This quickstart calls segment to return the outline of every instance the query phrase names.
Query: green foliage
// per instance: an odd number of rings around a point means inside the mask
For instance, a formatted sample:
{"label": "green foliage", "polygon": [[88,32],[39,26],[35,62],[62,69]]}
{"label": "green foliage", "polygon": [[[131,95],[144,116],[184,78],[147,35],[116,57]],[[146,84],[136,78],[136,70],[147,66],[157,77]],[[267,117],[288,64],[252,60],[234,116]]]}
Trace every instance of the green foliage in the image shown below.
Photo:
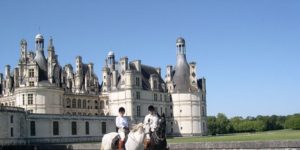
{"label": "green foliage", "polygon": [[208,130],[209,130],[208,134],[211,135],[224,134],[231,133],[252,132],[256,132],[274,130],[285,129],[283,128],[290,129],[300,129],[300,114],[296,114],[289,116],[278,116],[274,115],[270,116],[262,116],[260,115],[256,117],[253,117],[249,116],[245,118],[241,117],[234,117],[230,119],[227,118],[225,114],[221,113],[220,113],[216,115],[218,116],[209,116],[208,119]]}
{"label": "green foliage", "polygon": [[285,128],[289,129],[300,130],[300,116],[296,115],[292,116],[289,116],[285,123]]}

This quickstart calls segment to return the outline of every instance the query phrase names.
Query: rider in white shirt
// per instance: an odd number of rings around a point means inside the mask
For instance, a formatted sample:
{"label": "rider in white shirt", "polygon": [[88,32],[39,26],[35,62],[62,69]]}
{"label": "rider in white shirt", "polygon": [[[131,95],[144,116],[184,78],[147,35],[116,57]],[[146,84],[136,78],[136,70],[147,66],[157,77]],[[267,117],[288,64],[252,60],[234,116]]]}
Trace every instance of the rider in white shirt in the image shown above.
{"label": "rider in white shirt", "polygon": [[158,117],[156,112],[155,111],[154,107],[151,104],[148,108],[149,114],[145,116],[144,123],[144,127],[147,126],[151,127],[150,128],[150,131],[146,131],[146,137],[144,143],[144,149],[147,149],[148,145],[149,147],[150,141],[150,133],[151,135],[153,131],[154,132],[157,126],[158,122]]}
{"label": "rider in white shirt", "polygon": [[119,110],[119,116],[116,117],[116,127],[118,128],[118,132],[120,136],[120,139],[118,145],[118,149],[121,150],[123,149],[125,143],[126,137],[127,136],[126,133],[128,133],[129,128],[128,127],[128,123],[127,118],[124,117],[125,111],[126,110],[122,107],[120,107]]}

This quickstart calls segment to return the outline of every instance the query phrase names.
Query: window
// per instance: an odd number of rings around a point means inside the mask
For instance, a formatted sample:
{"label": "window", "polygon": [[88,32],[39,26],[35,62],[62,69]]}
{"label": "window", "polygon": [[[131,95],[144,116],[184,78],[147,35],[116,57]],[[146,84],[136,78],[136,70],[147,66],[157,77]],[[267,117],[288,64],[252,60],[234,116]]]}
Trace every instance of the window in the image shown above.
{"label": "window", "polygon": [[53,135],[59,135],[59,122],[58,121],[54,121],[53,124]]}
{"label": "window", "polygon": [[85,122],[85,129],[86,135],[89,135],[89,122]]}
{"label": "window", "polygon": [[32,81],[30,81],[29,84],[30,87],[33,87],[34,86],[34,82]]}
{"label": "window", "polygon": [[33,103],[33,94],[28,94],[28,105],[32,105]]}
{"label": "window", "polygon": [[10,123],[14,123],[14,116],[12,114],[10,117]]}
{"label": "window", "polygon": [[30,121],[30,134],[31,136],[35,136],[36,134],[35,121]]}
{"label": "window", "polygon": [[70,108],[71,106],[71,100],[68,98],[67,97],[66,104],[66,108]]}
{"label": "window", "polygon": [[140,92],[138,90],[136,93],[136,99],[140,99],[141,97],[140,96]]}
{"label": "window", "polygon": [[83,109],[87,108],[86,107],[86,100],[83,100]]}
{"label": "window", "polygon": [[15,106],[15,102],[12,102],[12,106]]}
{"label": "window", "polygon": [[72,135],[77,135],[77,123],[75,122],[70,123],[72,124],[71,127],[72,131]]}
{"label": "window", "polygon": [[155,80],[153,84],[153,89],[156,89],[157,87],[157,81]]}
{"label": "window", "polygon": [[72,101],[72,108],[76,108],[76,100],[74,98]]}
{"label": "window", "polygon": [[136,77],[136,86],[140,86],[140,78],[138,77]]}
{"label": "window", "polygon": [[25,105],[25,94],[22,94],[23,105]]}
{"label": "window", "polygon": [[167,114],[167,107],[165,107],[165,114]]}
{"label": "window", "polygon": [[12,127],[11,129],[11,137],[15,136],[14,135],[14,131]]}
{"label": "window", "polygon": [[90,109],[90,100],[88,100],[87,103],[87,108]]}
{"label": "window", "polygon": [[173,117],[173,113],[171,111],[170,116],[171,117]]}
{"label": "window", "polygon": [[164,95],[164,101],[167,101],[167,95]]}
{"label": "window", "polygon": [[170,106],[171,111],[172,110],[172,106]]}
{"label": "window", "polygon": [[161,114],[160,112],[161,116],[163,114],[163,110],[162,109],[164,108],[160,107]]}
{"label": "window", "polygon": [[157,94],[155,92],[154,97],[154,101],[157,101]]}
{"label": "window", "polygon": [[205,116],[205,110],[203,106],[202,107],[202,116]]}
{"label": "window", "polygon": [[78,102],[77,106],[78,104],[78,108],[81,108],[81,100],[79,98]]}
{"label": "window", "polygon": [[104,107],[104,101],[101,101],[100,104],[100,109],[103,109]]}
{"label": "window", "polygon": [[98,109],[98,101],[95,101],[95,109]]}
{"label": "window", "polygon": [[102,122],[101,126],[102,128],[102,134],[106,134],[106,122]]}
{"label": "window", "polygon": [[160,101],[162,101],[162,94],[160,94]]}
{"label": "window", "polygon": [[34,77],[34,69],[29,69],[29,77]]}
{"label": "window", "polygon": [[140,106],[137,106],[137,117],[140,117],[141,115],[141,111]]}

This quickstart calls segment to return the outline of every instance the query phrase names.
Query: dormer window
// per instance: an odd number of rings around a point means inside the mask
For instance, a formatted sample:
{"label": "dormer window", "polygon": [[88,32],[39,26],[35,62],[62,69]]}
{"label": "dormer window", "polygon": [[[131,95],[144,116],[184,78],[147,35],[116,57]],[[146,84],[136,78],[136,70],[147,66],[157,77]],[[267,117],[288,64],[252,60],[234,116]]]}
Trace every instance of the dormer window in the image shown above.
{"label": "dormer window", "polygon": [[138,77],[136,77],[136,86],[140,86],[140,78]]}
{"label": "dormer window", "polygon": [[29,69],[29,77],[34,77],[34,69]]}

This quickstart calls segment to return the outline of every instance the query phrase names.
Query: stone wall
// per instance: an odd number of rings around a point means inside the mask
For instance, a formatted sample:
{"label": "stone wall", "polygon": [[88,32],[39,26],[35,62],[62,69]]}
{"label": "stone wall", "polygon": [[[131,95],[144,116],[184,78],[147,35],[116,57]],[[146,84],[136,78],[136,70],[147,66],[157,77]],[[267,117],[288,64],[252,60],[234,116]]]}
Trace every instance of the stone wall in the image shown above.
{"label": "stone wall", "polygon": [[187,150],[206,149],[225,149],[223,150],[230,149],[300,149],[300,140],[296,140],[298,141],[262,141],[234,142],[211,142],[191,143],[187,143],[173,144],[169,144],[170,149],[173,150]]}
{"label": "stone wall", "polygon": [[[211,150],[216,149],[220,150],[235,149],[244,149],[251,150],[264,149],[289,150],[300,150],[300,140],[296,140],[294,141],[262,141],[240,142],[211,142],[191,143],[169,144],[170,150],[200,150],[198,149],[204,150],[208,149]],[[101,145],[98,141],[94,143],[80,143],[72,144],[50,145],[31,145],[25,146],[19,147],[21,146],[2,147],[3,150],[7,149],[11,150],[12,149],[20,149],[20,148],[28,150],[46,150],[50,149],[63,150],[82,150],[86,149],[91,150],[99,150]],[[1,150],[1,145],[0,148]]]}

